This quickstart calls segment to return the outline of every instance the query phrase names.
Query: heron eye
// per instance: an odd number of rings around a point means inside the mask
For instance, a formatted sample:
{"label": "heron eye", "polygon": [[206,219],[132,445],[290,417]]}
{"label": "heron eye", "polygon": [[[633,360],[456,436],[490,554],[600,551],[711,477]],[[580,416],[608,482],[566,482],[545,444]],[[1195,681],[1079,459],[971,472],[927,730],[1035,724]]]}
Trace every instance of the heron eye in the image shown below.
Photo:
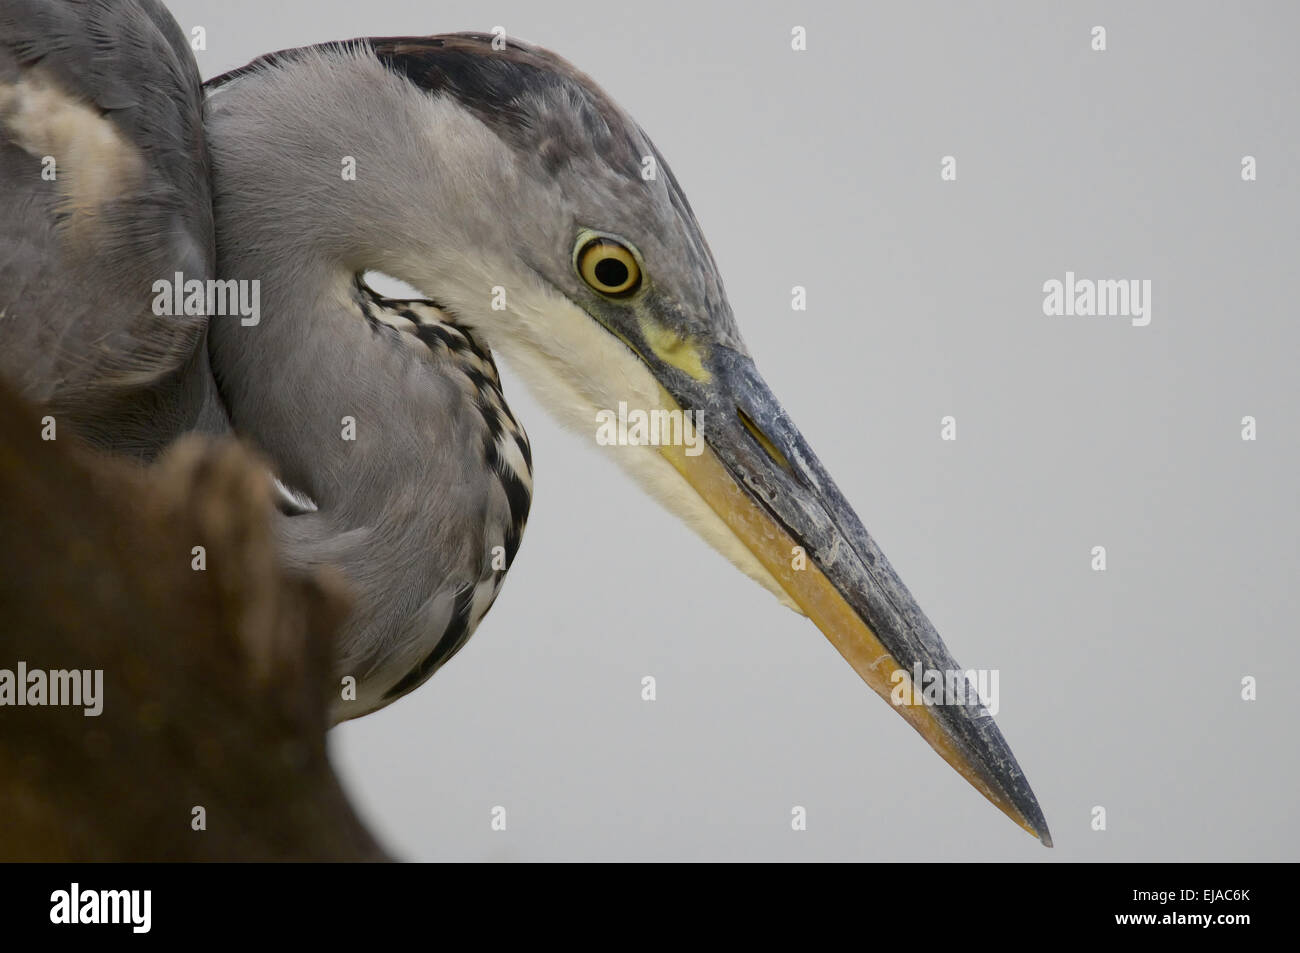
{"label": "heron eye", "polygon": [[606,296],[621,297],[634,293],[640,285],[641,275],[639,266],[632,252],[623,245],[609,239],[597,238],[586,243],[578,253],[576,262],[579,273],[590,287]]}

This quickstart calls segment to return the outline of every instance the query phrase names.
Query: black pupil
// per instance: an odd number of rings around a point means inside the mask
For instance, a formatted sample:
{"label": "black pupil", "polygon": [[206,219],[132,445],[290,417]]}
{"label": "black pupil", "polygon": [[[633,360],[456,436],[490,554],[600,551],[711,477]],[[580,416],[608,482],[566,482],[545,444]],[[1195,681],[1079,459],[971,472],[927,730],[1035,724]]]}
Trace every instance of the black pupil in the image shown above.
{"label": "black pupil", "polygon": [[595,277],[604,285],[608,287],[620,287],[627,282],[629,275],[628,267],[621,261],[612,257],[607,257],[602,259],[595,265],[594,270]]}

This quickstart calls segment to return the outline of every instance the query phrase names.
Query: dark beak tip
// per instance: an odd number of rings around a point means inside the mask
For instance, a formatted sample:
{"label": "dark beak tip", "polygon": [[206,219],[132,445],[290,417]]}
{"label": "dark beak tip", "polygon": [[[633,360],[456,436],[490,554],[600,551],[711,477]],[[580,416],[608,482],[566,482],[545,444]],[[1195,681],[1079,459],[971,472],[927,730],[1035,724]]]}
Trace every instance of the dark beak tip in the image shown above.
{"label": "dark beak tip", "polygon": [[1038,830],[1038,838],[1041,844],[1047,848],[1052,848],[1054,845],[1050,832],[1045,824]]}

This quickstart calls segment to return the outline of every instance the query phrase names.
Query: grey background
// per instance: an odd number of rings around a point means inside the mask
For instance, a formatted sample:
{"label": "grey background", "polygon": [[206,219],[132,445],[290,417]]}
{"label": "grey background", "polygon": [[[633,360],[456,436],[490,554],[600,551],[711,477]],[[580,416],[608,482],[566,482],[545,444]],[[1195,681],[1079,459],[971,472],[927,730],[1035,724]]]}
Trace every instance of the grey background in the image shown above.
{"label": "grey background", "polygon": [[[684,185],[719,261],[739,320],[761,369],[964,666],[1001,669],[1000,724],[1040,798],[1058,846],[1048,852],[1002,817],[865,687],[809,622],[783,609],[643,494],[585,440],[559,430],[505,368],[507,396],[534,442],[537,489],[525,541],[501,597],[468,647],[418,693],[332,733],[333,758],[365,818],[396,854],[413,859],[1296,860],[1297,712],[1296,295],[1300,89],[1297,4],[1099,3],[699,3],[179,0],[170,4],[183,27],[206,26],[205,78],[274,49],[360,35],[423,34],[494,27],[556,50],[599,81],[648,130]],[[1120,318],[1044,317],[1041,284],[1071,269],[1082,277],[1152,279],[1153,322],[1139,329]],[[789,50],[791,25],[808,27],[808,52]],[[792,285],[808,286],[808,312],[790,311]],[[1258,157],[1259,181],[1240,181],[1242,155]],[[1091,546],[1107,546],[1109,571],[1090,571]],[[939,181],[942,155],[957,156],[958,181]],[[1107,27],[1109,51],[1089,50],[1092,25]],[[1259,701],[1241,702],[1239,680],[1258,677]],[[1240,440],[1240,417],[1258,418],[1258,442]],[[939,419],[957,417],[958,441],[939,440]],[[640,701],[640,678],[657,677],[659,700]],[[492,806],[508,808],[508,831],[489,830]],[[1106,806],[1108,831],[1090,830],[1092,806]],[[808,809],[808,830],[789,829],[794,804]]]}

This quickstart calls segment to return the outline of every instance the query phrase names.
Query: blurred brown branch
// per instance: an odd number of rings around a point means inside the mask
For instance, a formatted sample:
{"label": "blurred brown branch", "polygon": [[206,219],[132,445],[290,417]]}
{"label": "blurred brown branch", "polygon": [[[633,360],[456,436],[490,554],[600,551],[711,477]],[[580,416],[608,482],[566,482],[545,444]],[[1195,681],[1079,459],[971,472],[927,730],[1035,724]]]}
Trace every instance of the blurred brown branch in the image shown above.
{"label": "blurred brown branch", "polygon": [[[42,440],[42,414],[0,382],[0,669],[103,670],[103,713],[89,718],[82,707],[0,705],[0,860],[373,860],[386,858],[350,807],[325,754],[332,637],[347,602],[330,578],[289,576],[276,565],[269,527],[270,487],[251,454],[235,442],[187,438],[148,470],[98,455],[80,445],[60,421],[56,440]],[[192,569],[194,546],[205,546],[206,570]],[[206,831],[191,828],[196,806],[206,813]]]}

